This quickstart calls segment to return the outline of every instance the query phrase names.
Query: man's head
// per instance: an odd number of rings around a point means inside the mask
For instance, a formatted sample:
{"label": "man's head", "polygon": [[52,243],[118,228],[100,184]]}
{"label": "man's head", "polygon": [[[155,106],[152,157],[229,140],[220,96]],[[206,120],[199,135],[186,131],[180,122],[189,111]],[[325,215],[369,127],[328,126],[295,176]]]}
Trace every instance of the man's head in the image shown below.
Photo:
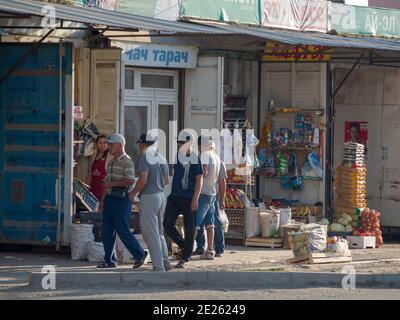
{"label": "man's head", "polygon": [[359,137],[359,131],[358,124],[356,123],[352,123],[350,126],[350,130],[351,140],[353,141],[357,141]]}
{"label": "man's head", "polygon": [[124,136],[123,136],[119,134],[113,134],[108,141],[109,147],[109,151],[111,155],[116,155],[124,152],[126,142]]}
{"label": "man's head", "polygon": [[198,144],[200,154],[202,152],[204,152],[210,150],[210,138],[206,136],[202,135],[198,137]]}
{"label": "man's head", "polygon": [[187,148],[188,152],[191,148],[191,146],[193,142],[193,137],[189,132],[181,131],[179,134],[177,139],[178,149],[181,149],[181,147],[188,143]]}
{"label": "man's head", "polygon": [[137,142],[139,145],[139,149],[142,154],[149,146],[150,146],[154,145],[155,141],[155,139],[152,135],[144,133],[140,137],[137,141]]}

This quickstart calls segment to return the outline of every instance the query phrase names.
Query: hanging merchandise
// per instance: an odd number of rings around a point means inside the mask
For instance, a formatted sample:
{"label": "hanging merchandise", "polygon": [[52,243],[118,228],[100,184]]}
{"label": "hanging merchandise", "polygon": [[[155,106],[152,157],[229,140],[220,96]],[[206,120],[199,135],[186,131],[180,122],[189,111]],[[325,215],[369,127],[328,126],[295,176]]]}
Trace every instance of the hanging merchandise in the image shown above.
{"label": "hanging merchandise", "polygon": [[260,142],[258,146],[261,148],[265,148],[269,146],[271,146],[272,140],[272,124],[270,119],[267,114],[265,118],[263,127],[261,131]]}
{"label": "hanging merchandise", "polygon": [[254,134],[254,130],[246,130],[247,134],[246,139],[246,165],[248,166],[252,166],[256,169],[259,165],[256,152],[256,147],[259,143],[259,141],[255,135]]}
{"label": "hanging merchandise", "polygon": [[297,156],[295,152],[292,152],[290,159],[288,168],[288,172],[291,182],[292,185],[292,189],[296,191],[300,191],[302,188],[302,180],[299,173],[297,161]]}
{"label": "hanging merchandise", "polygon": [[239,165],[241,164],[243,159],[242,158],[243,143],[242,136],[242,131],[237,129],[236,129],[233,134],[233,160],[235,165]]}
{"label": "hanging merchandise", "polygon": [[83,155],[87,157],[91,156],[93,154],[95,142],[99,133],[98,129],[97,128],[91,120],[87,119],[84,124],[80,133],[80,139],[84,141],[78,152],[79,155]]}
{"label": "hanging merchandise", "polygon": [[318,156],[315,151],[314,151],[309,154],[308,159],[311,166],[316,173],[319,178],[321,178],[323,177],[323,173],[320,162],[319,161]]}
{"label": "hanging merchandise", "polygon": [[301,171],[302,173],[302,177],[305,178],[317,178],[318,176],[315,170],[312,168],[309,160],[308,157],[304,160],[304,163]]}
{"label": "hanging merchandise", "polygon": [[265,166],[265,172],[268,177],[275,177],[277,173],[276,169],[275,162],[272,152],[270,152],[267,154],[267,158]]}
{"label": "hanging merchandise", "polygon": [[283,155],[280,151],[277,156],[278,162],[278,172],[281,176],[285,176],[287,174],[288,170],[288,161],[284,155]]}

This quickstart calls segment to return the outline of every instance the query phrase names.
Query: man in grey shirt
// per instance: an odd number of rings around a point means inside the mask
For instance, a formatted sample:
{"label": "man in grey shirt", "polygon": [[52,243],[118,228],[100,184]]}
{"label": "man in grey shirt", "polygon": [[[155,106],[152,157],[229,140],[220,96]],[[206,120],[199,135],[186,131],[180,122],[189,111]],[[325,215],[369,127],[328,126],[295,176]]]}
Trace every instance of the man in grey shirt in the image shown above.
{"label": "man in grey shirt", "polygon": [[141,154],[139,158],[137,171],[139,174],[139,178],[134,189],[130,194],[131,200],[140,192],[140,221],[143,238],[148,247],[153,266],[153,271],[167,271],[171,269],[171,265],[168,259],[168,250],[163,231],[163,224],[166,201],[164,193],[164,188],[169,182],[169,171],[167,161],[162,155],[158,153],[154,147],[155,140],[150,134],[142,134],[138,141],[139,147]]}

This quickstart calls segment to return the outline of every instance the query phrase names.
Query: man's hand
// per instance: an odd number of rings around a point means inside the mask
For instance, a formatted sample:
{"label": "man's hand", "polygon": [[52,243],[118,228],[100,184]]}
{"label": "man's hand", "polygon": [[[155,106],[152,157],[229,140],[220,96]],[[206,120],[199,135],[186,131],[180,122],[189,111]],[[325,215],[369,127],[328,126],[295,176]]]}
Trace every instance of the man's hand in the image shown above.
{"label": "man's hand", "polygon": [[137,194],[138,193],[134,193],[132,190],[129,194],[129,196],[132,202],[133,202]]}
{"label": "man's hand", "polygon": [[224,201],[221,202],[220,200],[219,206],[220,210],[224,210],[225,209],[225,205]]}
{"label": "man's hand", "polygon": [[104,182],[101,184],[104,189],[111,189],[112,187],[112,183],[110,182]]}
{"label": "man's hand", "polygon": [[198,208],[198,200],[194,199],[193,199],[191,203],[191,210],[192,212],[196,212]]}

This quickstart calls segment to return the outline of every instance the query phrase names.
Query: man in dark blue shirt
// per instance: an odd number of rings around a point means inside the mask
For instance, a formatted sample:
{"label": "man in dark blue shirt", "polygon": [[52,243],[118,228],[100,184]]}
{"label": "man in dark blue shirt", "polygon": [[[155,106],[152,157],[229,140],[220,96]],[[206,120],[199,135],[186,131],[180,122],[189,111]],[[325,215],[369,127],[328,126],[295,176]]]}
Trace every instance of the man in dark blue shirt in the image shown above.
{"label": "man in dark blue shirt", "polygon": [[[179,135],[178,140],[178,150],[177,160],[173,168],[174,173],[173,178],[171,193],[168,198],[163,225],[167,234],[183,251],[181,259],[175,268],[186,268],[192,254],[194,244],[195,228],[195,215],[198,208],[198,200],[202,186],[203,178],[202,168],[199,157],[194,153],[192,148],[193,140],[192,136],[188,133]],[[182,212],[184,222],[185,240],[178,232],[176,225],[177,218]]]}

